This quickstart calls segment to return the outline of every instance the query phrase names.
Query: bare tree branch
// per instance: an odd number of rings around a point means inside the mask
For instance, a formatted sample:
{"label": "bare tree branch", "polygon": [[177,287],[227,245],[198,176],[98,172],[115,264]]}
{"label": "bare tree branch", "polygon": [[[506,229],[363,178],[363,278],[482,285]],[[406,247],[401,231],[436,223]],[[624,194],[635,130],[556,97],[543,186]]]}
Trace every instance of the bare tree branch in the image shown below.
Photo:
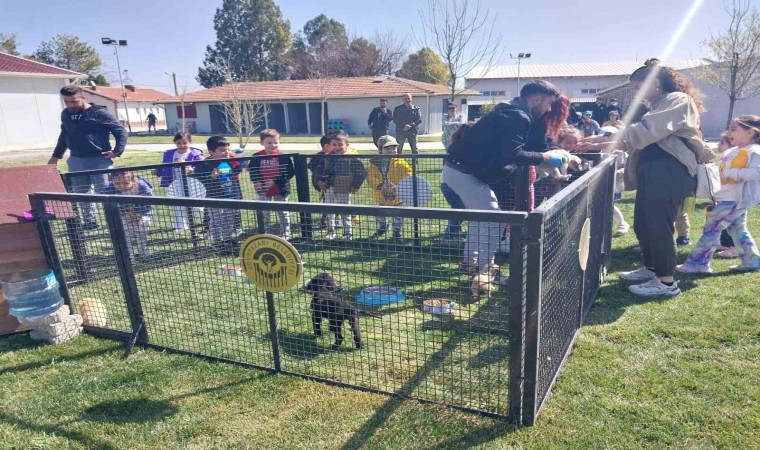
{"label": "bare tree branch", "polygon": [[374,35],[370,42],[374,44],[380,53],[380,63],[381,73],[389,75],[393,75],[400,70],[404,60],[408,52],[408,42],[407,35],[403,35],[387,30],[376,30]]}
{"label": "bare tree branch", "polygon": [[235,80],[228,59],[220,59],[217,63],[225,77],[225,85],[227,89],[227,100],[218,103],[222,108],[227,128],[234,132],[237,136],[240,148],[244,149],[257,129],[266,119],[268,111],[268,104],[258,100],[257,88],[255,83],[248,83],[244,85],[240,82]]}
{"label": "bare tree branch", "polygon": [[696,77],[724,92],[729,98],[729,108],[727,126],[730,122],[736,101],[749,99],[760,95],[760,50],[760,13],[754,8],[750,8],[750,3],[739,0],[733,0],[729,2],[724,2],[724,8],[731,18],[728,28],[720,35],[710,34],[710,38],[701,43],[709,55],[707,59],[712,64],[699,68],[696,72]]}
{"label": "bare tree branch", "polygon": [[501,47],[502,35],[496,28],[497,15],[481,9],[479,1],[455,0],[428,0],[427,8],[419,10],[423,32],[422,41],[424,45],[434,49],[441,57],[447,66],[449,73],[450,100],[453,101],[455,96],[465,90],[463,82],[459,88],[458,83],[463,80],[476,68],[487,71],[504,55]]}

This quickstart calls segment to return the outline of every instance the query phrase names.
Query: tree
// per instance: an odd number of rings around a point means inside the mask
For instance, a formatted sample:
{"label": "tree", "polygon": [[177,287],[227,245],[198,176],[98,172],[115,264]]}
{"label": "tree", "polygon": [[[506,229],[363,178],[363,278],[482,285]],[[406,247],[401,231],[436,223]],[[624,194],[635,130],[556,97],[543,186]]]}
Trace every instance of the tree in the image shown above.
{"label": "tree", "polygon": [[381,71],[381,56],[379,51],[375,45],[360,37],[355,39],[349,44],[348,49],[345,55],[340,75],[345,77],[372,76],[378,75]]}
{"label": "tree", "polygon": [[443,60],[434,51],[429,48],[425,47],[414,53],[409,55],[397,75],[401,77],[434,84],[445,85],[449,85],[449,72]]}
{"label": "tree", "polygon": [[405,36],[387,30],[385,31],[377,31],[370,42],[378,49],[379,55],[379,63],[380,73],[392,75],[400,70],[405,56],[408,52],[407,44],[408,40]]}
{"label": "tree", "polygon": [[52,65],[76,72],[82,73],[95,78],[100,74],[101,66],[101,58],[95,49],[87,43],[82,41],[76,36],[65,34],[55,36],[49,41],[41,43],[37,49],[30,57],[30,58],[43,63]]}
{"label": "tree", "polygon": [[224,0],[221,8],[216,9],[214,23],[217,39],[213,47],[207,46],[203,67],[199,68],[197,81],[206,88],[222,85],[226,79],[225,68],[218,66],[219,61],[230,61],[229,69],[236,80],[243,81],[263,81],[284,79],[287,74],[287,56],[291,43],[290,23],[283,18],[280,10],[273,0]]}
{"label": "tree", "polygon": [[17,33],[0,33],[0,52],[7,53],[14,56],[19,56],[18,48]]}
{"label": "tree", "polygon": [[314,79],[319,71],[319,77],[342,76],[343,66],[348,50],[348,40],[345,27],[342,23],[341,23],[322,14],[308,21],[294,39],[293,46],[288,58],[290,62],[291,71],[290,79]]}
{"label": "tree", "polygon": [[110,86],[110,84],[104,74],[99,74],[95,76],[90,75],[86,81],[88,84],[91,80],[95,85],[100,86]]}
{"label": "tree", "polygon": [[697,77],[723,91],[729,98],[729,108],[726,128],[730,125],[736,101],[750,99],[760,94],[760,14],[756,8],[750,8],[749,4],[738,0],[733,0],[730,4],[724,3],[725,8],[731,19],[728,29],[721,34],[716,36],[711,33],[710,38],[701,43],[710,54],[710,64],[702,67],[695,73]]}
{"label": "tree", "polygon": [[255,86],[244,86],[238,81],[234,79],[231,68],[232,64],[230,60],[217,62],[217,66],[221,68],[225,74],[227,91],[226,100],[219,103],[223,110],[225,121],[228,128],[236,134],[240,148],[244,149],[261,124],[265,123],[268,110],[267,104],[259,101]]}
{"label": "tree", "polygon": [[450,88],[450,102],[460,92],[464,90],[464,86],[458,86],[460,81],[467,77],[476,67],[480,70],[488,71],[501,56],[500,45],[502,37],[500,33],[495,32],[495,25],[498,17],[487,10],[481,11],[479,1],[457,0],[428,0],[427,8],[418,10],[423,26],[423,42],[439,54],[446,66],[449,76],[447,84]]}

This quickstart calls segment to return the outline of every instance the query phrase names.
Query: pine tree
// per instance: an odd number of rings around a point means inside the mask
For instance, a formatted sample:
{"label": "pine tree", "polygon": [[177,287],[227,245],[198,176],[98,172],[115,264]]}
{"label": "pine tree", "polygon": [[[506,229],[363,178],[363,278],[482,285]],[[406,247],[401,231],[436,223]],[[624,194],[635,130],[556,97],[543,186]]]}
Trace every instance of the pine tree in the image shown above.
{"label": "pine tree", "polygon": [[37,50],[29,58],[41,62],[88,75],[92,77],[96,77],[100,74],[101,64],[100,56],[94,48],[74,35],[63,34],[56,36],[49,41],[41,43]]}
{"label": "pine tree", "polygon": [[[199,70],[197,81],[206,88],[221,85],[228,81],[226,77],[231,75],[235,81],[255,81],[278,80],[286,77],[288,70],[286,57],[291,43],[290,23],[283,18],[280,10],[273,0],[224,0],[221,8],[217,9],[214,19],[214,27],[216,31],[217,39],[213,47],[207,45],[206,56],[203,65]],[[229,64],[229,74],[225,74],[224,65]]]}

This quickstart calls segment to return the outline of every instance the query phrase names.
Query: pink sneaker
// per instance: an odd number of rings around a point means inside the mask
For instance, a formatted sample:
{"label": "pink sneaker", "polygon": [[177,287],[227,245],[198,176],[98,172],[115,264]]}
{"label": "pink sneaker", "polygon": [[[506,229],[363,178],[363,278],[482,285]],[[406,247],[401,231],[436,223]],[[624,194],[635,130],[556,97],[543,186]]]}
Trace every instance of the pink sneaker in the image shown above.
{"label": "pink sneaker", "polygon": [[713,272],[712,268],[708,265],[700,265],[684,264],[676,266],[675,270],[681,273],[696,274],[709,274]]}

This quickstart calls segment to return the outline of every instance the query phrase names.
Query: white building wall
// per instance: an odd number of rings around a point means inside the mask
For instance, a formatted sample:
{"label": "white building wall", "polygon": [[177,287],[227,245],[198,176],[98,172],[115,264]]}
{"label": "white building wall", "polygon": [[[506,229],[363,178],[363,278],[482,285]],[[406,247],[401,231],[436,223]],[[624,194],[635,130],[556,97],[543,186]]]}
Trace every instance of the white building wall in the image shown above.
{"label": "white building wall", "polygon": [[20,149],[45,148],[53,148],[60,132],[60,114],[64,107],[59,91],[67,83],[62,79],[23,77],[0,77],[0,151],[6,151]]}
{"label": "white building wall", "polygon": [[[211,127],[209,105],[216,103],[202,102],[194,102],[193,104],[196,106],[197,118],[187,118],[185,122],[194,122],[195,133],[202,134],[211,134]],[[181,130],[182,119],[177,114],[177,108],[180,104],[166,104],[163,109],[164,115],[169,133],[174,133]]]}
{"label": "white building wall", "polygon": [[[576,97],[595,97],[597,93],[583,93],[583,89],[595,89],[598,91],[612,87],[628,81],[628,76],[620,76],[582,77],[567,77],[543,78],[560,88],[564,94],[571,98]],[[504,94],[496,96],[490,95],[482,96],[478,98],[494,98],[497,100],[510,100],[518,96],[517,81],[516,77],[508,79],[466,79],[466,88],[481,91],[492,92],[494,91],[499,92],[504,91]],[[523,86],[526,82],[536,80],[536,78],[520,78],[520,86]],[[474,99],[479,97],[471,97]]]}

